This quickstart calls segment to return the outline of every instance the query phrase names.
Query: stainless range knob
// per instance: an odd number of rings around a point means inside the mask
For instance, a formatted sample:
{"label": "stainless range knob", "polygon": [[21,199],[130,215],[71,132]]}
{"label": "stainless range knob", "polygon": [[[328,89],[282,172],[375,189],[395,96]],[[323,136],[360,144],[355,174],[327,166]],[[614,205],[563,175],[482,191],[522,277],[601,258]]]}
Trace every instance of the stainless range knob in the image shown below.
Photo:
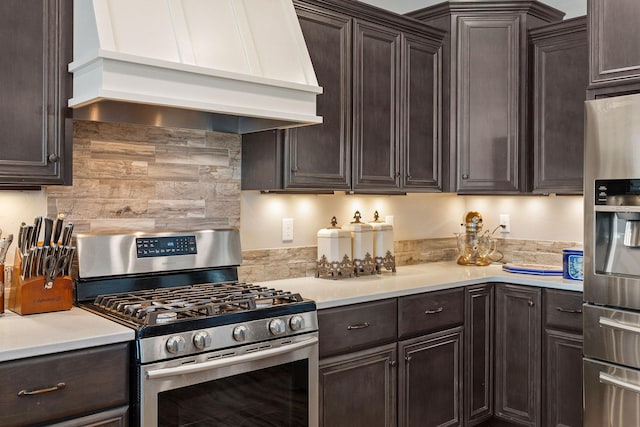
{"label": "stainless range knob", "polygon": [[238,326],[236,326],[233,330],[233,339],[236,341],[240,342],[244,341],[247,337],[248,329],[246,326],[242,325]]}
{"label": "stainless range knob", "polygon": [[166,348],[169,353],[176,354],[180,352],[185,350],[186,346],[186,342],[183,336],[172,336],[167,340],[166,344]]}
{"label": "stainless range knob", "polygon": [[270,332],[274,335],[280,335],[286,332],[286,326],[284,321],[280,319],[274,319],[269,322],[269,328]]}
{"label": "stainless range knob", "polygon": [[193,343],[195,347],[201,350],[206,348],[210,346],[212,342],[212,339],[208,332],[204,331],[200,331],[195,334],[193,338]]}
{"label": "stainless range knob", "polygon": [[303,329],[305,325],[304,324],[304,320],[302,316],[298,315],[295,315],[290,318],[289,323],[290,328],[294,331],[297,331]]}

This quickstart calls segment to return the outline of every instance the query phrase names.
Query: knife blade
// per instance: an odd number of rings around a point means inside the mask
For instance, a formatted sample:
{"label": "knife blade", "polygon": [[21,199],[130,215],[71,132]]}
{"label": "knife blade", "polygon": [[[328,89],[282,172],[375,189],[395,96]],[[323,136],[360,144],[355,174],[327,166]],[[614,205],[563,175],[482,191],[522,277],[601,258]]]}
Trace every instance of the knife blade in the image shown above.
{"label": "knife blade", "polygon": [[0,264],[4,264],[8,250],[10,246],[13,241],[13,234],[9,234],[9,235],[1,240],[5,243],[4,244],[3,249],[1,254],[0,255]]}

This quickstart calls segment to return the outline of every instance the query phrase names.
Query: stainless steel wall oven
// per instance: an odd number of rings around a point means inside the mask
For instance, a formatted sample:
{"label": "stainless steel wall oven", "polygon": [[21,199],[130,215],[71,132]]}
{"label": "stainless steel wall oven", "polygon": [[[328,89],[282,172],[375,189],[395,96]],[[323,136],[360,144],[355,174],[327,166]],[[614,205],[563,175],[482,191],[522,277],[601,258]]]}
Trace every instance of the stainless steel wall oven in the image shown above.
{"label": "stainless steel wall oven", "polygon": [[318,335],[315,303],[290,292],[238,282],[237,267],[242,260],[237,230],[224,229],[174,233],[102,235],[78,235],[79,278],[76,282],[76,301],[81,307],[130,327],[136,331],[132,393],[132,424],[146,427],[165,426],[241,426],[317,427],[318,417]]}
{"label": "stainless steel wall oven", "polygon": [[584,427],[622,427],[640,425],[640,95],[630,95],[586,102],[584,206],[585,221],[584,256]]}

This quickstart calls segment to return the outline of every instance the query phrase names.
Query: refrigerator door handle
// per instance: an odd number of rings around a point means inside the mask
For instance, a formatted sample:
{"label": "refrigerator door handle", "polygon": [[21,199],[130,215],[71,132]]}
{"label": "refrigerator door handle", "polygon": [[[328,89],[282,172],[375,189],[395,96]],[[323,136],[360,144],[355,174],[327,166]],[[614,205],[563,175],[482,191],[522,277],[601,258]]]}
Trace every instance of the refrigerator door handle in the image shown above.
{"label": "refrigerator door handle", "polygon": [[640,394],[640,386],[630,383],[619,378],[605,373],[600,371],[599,376],[599,381],[604,384],[612,385],[612,386]]}
{"label": "refrigerator door handle", "polygon": [[603,326],[621,330],[630,332],[640,334],[640,326],[631,325],[613,320],[609,318],[603,317],[599,317],[599,323],[602,328]]}

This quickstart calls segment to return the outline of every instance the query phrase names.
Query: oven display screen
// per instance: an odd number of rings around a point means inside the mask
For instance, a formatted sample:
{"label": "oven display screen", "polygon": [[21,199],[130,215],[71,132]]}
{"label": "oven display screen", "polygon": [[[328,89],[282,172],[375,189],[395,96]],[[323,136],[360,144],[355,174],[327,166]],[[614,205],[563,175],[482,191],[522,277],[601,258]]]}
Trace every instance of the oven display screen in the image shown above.
{"label": "oven display screen", "polygon": [[186,235],[184,236],[158,237],[152,237],[136,238],[137,256],[139,258],[157,257],[166,256],[182,255],[197,254],[197,250],[196,239],[194,235]]}

